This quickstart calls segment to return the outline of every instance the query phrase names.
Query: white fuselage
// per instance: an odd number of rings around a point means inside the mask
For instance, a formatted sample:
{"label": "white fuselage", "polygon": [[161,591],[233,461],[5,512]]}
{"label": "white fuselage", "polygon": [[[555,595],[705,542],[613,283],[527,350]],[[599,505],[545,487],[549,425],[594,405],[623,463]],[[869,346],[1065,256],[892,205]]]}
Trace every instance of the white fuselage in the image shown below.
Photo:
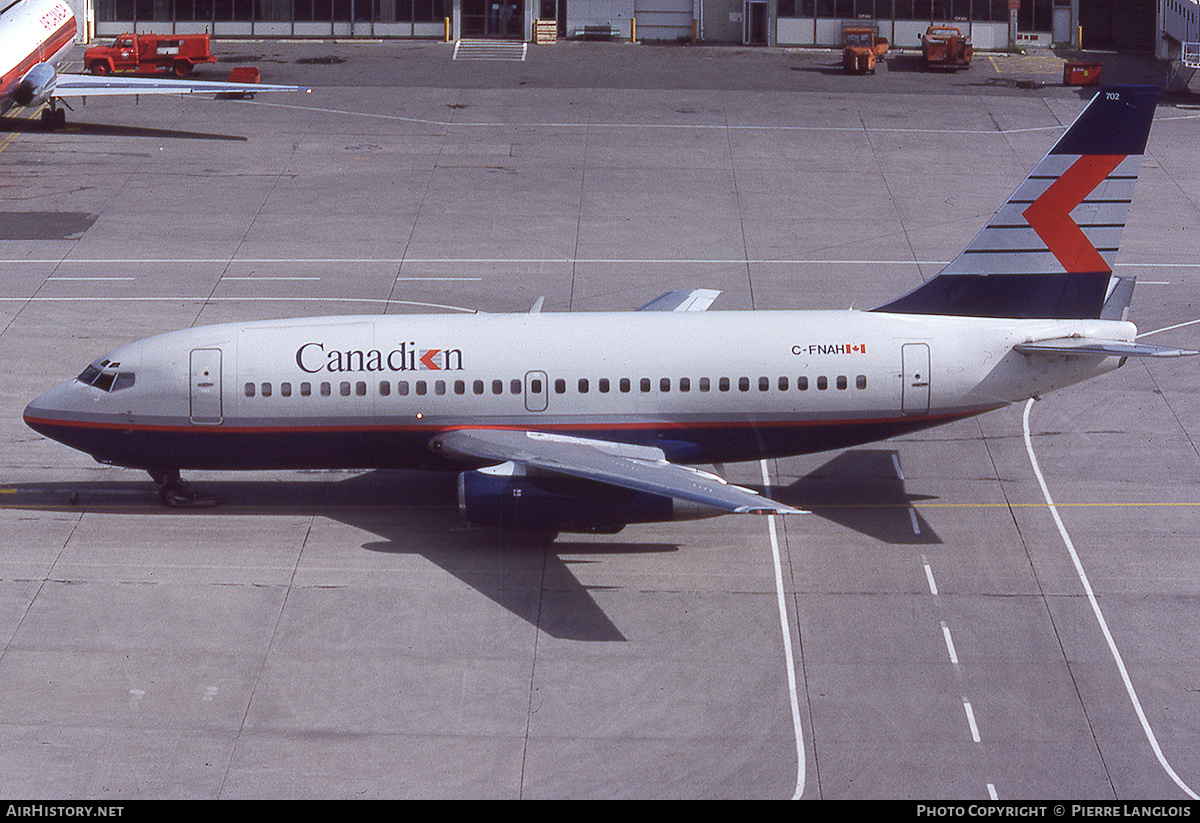
{"label": "white fuselage", "polygon": [[1132,341],[1133,323],[1101,320],[1017,320],[843,311],[719,312],[715,311],[379,316],[297,319],[203,327],[164,334],[121,347],[92,365],[99,379],[64,383],[31,403],[25,413],[30,425],[103,461],[145,468],[368,467],[440,465],[427,443],[440,432],[463,427],[494,427],[557,432],[657,446],[678,463],[733,461],[827,450],[872,441],[978,413],[1046,393],[1117,367],[1120,357],[1032,357],[1011,351],[1016,343],[1075,335]]}
{"label": "white fuselage", "polygon": [[0,20],[0,114],[14,104],[13,93],[23,77],[35,66],[43,62],[53,67],[63,58],[73,45],[77,30],[76,20],[70,6],[63,0],[22,0],[4,12]]}

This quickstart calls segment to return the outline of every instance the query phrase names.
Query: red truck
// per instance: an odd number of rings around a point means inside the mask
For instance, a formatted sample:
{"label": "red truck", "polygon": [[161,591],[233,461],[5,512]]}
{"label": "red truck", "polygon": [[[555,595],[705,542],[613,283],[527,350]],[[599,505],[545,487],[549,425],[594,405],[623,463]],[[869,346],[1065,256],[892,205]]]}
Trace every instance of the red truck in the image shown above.
{"label": "red truck", "polygon": [[950,69],[969,68],[973,55],[973,47],[970,41],[957,26],[935,24],[929,27],[921,40],[924,64],[927,69],[944,68]]}
{"label": "red truck", "polygon": [[162,70],[170,70],[180,77],[188,75],[197,63],[215,63],[217,58],[210,52],[210,34],[161,35],[150,33],[135,34],[126,33],[117,38],[111,45],[90,47],[85,52],[83,65],[94,74],[100,75],[132,70],[143,73],[150,73]]}

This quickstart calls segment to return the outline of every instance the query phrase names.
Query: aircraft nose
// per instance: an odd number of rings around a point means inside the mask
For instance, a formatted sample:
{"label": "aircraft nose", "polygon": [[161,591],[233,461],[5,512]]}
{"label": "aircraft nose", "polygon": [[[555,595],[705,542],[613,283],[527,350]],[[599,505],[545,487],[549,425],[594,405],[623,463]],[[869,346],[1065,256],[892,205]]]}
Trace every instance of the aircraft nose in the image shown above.
{"label": "aircraft nose", "polygon": [[25,408],[23,416],[26,425],[44,435],[54,437],[59,424],[66,419],[66,414],[69,409],[69,405],[67,396],[71,383],[63,383],[42,394],[29,402]]}

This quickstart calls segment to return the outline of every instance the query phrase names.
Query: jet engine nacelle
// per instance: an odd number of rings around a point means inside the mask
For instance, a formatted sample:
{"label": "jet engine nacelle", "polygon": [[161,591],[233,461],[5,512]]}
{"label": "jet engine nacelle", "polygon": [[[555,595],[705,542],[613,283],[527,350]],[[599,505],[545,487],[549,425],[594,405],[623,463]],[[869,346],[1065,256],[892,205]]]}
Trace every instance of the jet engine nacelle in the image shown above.
{"label": "jet engine nacelle", "polygon": [[722,510],[672,498],[559,475],[525,474],[519,466],[508,464],[460,473],[458,486],[460,510],[469,523],[529,530],[616,533],[629,524],[705,518],[722,514]]}
{"label": "jet engine nacelle", "polygon": [[27,107],[41,105],[47,102],[55,90],[57,82],[57,73],[54,67],[46,63],[39,63],[31,68],[22,78],[13,92],[13,99],[19,105]]}

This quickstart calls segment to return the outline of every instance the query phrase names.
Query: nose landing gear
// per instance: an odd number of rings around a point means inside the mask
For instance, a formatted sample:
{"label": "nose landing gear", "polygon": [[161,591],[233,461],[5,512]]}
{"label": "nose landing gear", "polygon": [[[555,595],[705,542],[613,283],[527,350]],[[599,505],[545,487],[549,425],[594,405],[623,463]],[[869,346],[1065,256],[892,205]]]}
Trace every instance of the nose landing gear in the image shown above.
{"label": "nose landing gear", "polygon": [[159,493],[160,499],[165,506],[172,507],[193,508],[212,507],[216,505],[217,501],[216,497],[209,493],[194,491],[181,479],[178,469],[150,471],[151,477],[160,484]]}

